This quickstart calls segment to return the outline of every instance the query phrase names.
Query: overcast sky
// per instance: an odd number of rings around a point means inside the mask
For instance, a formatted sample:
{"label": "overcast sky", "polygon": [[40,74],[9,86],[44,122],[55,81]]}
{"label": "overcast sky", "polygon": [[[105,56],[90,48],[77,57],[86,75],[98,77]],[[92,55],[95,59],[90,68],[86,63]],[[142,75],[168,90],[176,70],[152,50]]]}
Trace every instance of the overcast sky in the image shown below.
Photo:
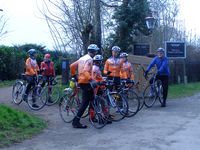
{"label": "overcast sky", "polygon": [[[52,40],[45,21],[39,18],[41,15],[38,11],[36,4],[36,0],[0,0],[0,9],[3,9],[3,12],[0,12],[0,15],[3,15],[10,20],[8,20],[6,28],[9,32],[5,38],[1,39],[0,40],[0,44],[8,45],[23,44],[30,43],[46,45],[49,49],[53,49],[53,42]],[[200,11],[199,7],[200,5],[200,1],[196,0],[179,0],[181,5],[180,7],[181,19],[184,20],[186,26],[188,30],[193,29],[193,31],[196,31],[200,36],[200,21],[199,17]],[[42,0],[38,0],[39,3]]]}

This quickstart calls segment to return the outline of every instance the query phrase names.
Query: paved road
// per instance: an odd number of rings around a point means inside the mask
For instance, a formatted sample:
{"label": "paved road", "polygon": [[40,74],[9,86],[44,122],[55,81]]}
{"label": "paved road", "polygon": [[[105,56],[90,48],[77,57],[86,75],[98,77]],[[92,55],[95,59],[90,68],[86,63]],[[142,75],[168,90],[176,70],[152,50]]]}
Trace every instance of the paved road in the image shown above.
{"label": "paved road", "polygon": [[[132,118],[127,118],[121,121],[107,126],[100,130],[94,129],[91,125],[87,130],[79,129],[73,129],[70,124],[63,123],[58,114],[58,106],[46,107],[42,111],[35,112],[31,111],[23,104],[17,107],[40,116],[49,122],[49,127],[46,129],[39,135],[23,142],[4,149],[9,150],[69,150],[100,150],[104,149],[113,150],[184,150],[199,150],[200,148],[200,93],[191,97],[185,98],[178,100],[169,100],[166,108],[162,108],[157,105],[149,109],[144,109]],[[0,89],[0,102],[16,107],[10,103],[10,88]],[[88,119],[82,120],[89,125]]]}

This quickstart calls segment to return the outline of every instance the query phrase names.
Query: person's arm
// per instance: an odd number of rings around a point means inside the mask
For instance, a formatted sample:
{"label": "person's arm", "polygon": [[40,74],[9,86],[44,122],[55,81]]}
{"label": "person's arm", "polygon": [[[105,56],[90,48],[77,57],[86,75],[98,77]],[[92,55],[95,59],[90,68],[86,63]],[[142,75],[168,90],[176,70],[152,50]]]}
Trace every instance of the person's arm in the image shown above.
{"label": "person's arm", "polygon": [[130,70],[129,68],[130,77],[128,77],[132,80],[134,80],[133,68],[130,62]]}
{"label": "person's arm", "polygon": [[52,61],[52,66],[53,76],[55,77],[56,76],[55,72],[54,63]]}
{"label": "person's arm", "polygon": [[75,76],[76,75],[76,71],[78,68],[78,60],[76,61],[70,65],[70,70],[71,76]]}
{"label": "person's arm", "polygon": [[168,60],[167,59],[163,59],[165,60],[163,61],[161,66],[158,71],[158,73],[163,72],[165,70],[167,70],[168,64]]}
{"label": "person's arm", "polygon": [[108,59],[105,63],[103,73],[106,74],[107,74],[109,70],[108,71],[109,67],[109,64]]}
{"label": "person's arm", "polygon": [[145,72],[147,72],[148,73],[153,66],[154,66],[156,62],[156,58],[158,57],[155,57],[152,61],[147,68]]}

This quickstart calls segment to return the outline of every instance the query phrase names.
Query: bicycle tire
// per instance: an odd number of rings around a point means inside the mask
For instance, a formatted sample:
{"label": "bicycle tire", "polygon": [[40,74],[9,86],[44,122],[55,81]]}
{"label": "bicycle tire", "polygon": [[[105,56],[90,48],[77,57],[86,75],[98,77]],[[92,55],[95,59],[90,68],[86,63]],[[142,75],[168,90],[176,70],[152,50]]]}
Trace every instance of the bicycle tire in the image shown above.
{"label": "bicycle tire", "polygon": [[98,96],[97,95],[91,104],[94,110],[94,114],[93,119],[91,115],[90,115],[89,119],[93,127],[97,128],[95,129],[100,129],[104,127],[107,124],[108,120],[108,109],[107,100],[101,97]]}
{"label": "bicycle tire", "polygon": [[77,113],[77,108],[75,108],[79,106],[75,106],[76,102],[75,101],[71,99],[72,100],[69,100],[68,95],[63,95],[65,96],[61,97],[59,104],[59,113],[62,120],[66,123],[70,123],[74,120],[73,119]]}
{"label": "bicycle tire", "polygon": [[59,101],[60,97],[60,92],[59,87],[54,86],[50,87],[53,88],[51,90],[51,94],[49,94],[48,86],[47,85],[44,89],[47,94],[47,101],[46,105],[49,106],[51,106],[55,104]]}
{"label": "bicycle tire", "polygon": [[[42,109],[46,104],[47,100],[46,96],[47,97],[46,93],[43,89],[43,88],[39,86],[35,86],[37,87],[31,89],[28,95],[28,98],[27,103],[29,107],[33,110],[38,110]],[[32,105],[36,104],[38,107],[35,107]],[[33,98],[35,101],[36,102],[33,102]]]}
{"label": "bicycle tire", "polygon": [[14,85],[13,84],[12,93],[12,102],[18,105],[21,103],[23,98],[22,99],[23,95],[23,90],[24,92],[23,87],[23,82],[21,81],[16,81]]}
{"label": "bicycle tire", "polygon": [[151,91],[151,85],[148,85],[145,89],[143,95],[144,101],[144,105],[148,108],[152,107],[156,101],[157,97],[157,96],[156,92],[152,93],[150,93]]}
{"label": "bicycle tire", "polygon": [[128,107],[128,112],[126,116],[127,117],[131,117],[135,115],[136,115],[139,110],[140,106],[140,100],[136,92],[132,89],[131,89],[127,91],[127,100],[129,108]]}
{"label": "bicycle tire", "polygon": [[110,93],[111,97],[113,97],[114,103],[115,106],[111,106],[110,102],[108,102],[109,106],[110,106],[109,109],[110,120],[116,122],[121,120],[125,118],[128,112],[128,103],[127,101],[121,94],[117,93]]}

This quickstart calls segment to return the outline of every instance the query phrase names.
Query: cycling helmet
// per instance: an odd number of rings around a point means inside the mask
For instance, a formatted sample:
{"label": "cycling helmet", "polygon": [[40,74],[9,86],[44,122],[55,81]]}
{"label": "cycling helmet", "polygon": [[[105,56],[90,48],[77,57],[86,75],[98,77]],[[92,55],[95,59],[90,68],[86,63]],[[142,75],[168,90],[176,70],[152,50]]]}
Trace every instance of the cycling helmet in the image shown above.
{"label": "cycling helmet", "polygon": [[161,47],[157,49],[157,52],[163,52],[164,53],[165,52],[164,48],[161,48]]}
{"label": "cycling helmet", "polygon": [[93,59],[93,61],[102,61],[103,60],[103,56],[101,55],[95,55]]}
{"label": "cycling helmet", "polygon": [[113,46],[111,50],[116,52],[120,52],[121,51],[120,47],[116,46]]}
{"label": "cycling helmet", "polygon": [[119,58],[128,57],[128,54],[126,53],[121,53],[120,56],[121,57]]}
{"label": "cycling helmet", "polygon": [[36,50],[34,49],[30,49],[29,51],[28,49],[28,54],[31,56],[35,54],[36,52]]}
{"label": "cycling helmet", "polygon": [[51,55],[49,54],[45,54],[44,57],[44,59],[50,59]]}
{"label": "cycling helmet", "polygon": [[30,49],[28,52],[30,58],[35,60],[36,59],[34,55],[35,53],[36,55],[36,50],[34,49]]}
{"label": "cycling helmet", "polygon": [[99,49],[97,45],[95,44],[90,44],[87,49],[89,53],[90,52],[97,52]]}

